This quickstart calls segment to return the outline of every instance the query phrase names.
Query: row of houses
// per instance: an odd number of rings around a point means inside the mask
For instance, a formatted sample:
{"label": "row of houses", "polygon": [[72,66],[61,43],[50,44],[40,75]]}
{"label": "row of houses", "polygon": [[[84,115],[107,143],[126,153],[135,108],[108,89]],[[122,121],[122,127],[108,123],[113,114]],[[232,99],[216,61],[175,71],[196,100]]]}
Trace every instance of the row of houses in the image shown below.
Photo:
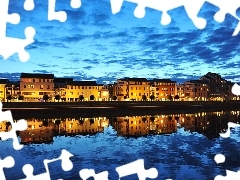
{"label": "row of houses", "polygon": [[218,74],[210,72],[196,80],[189,80],[181,84],[169,79],[156,79],[156,78],[149,80],[145,78],[130,78],[126,77],[118,80],[112,84],[100,84],[95,81],[76,81],[71,78],[64,78],[54,77],[54,74],[21,73],[20,80],[15,82],[4,79],[0,79],[0,101],[42,101],[46,100],[43,96],[47,96],[48,101],[68,101],[72,102],[81,100],[82,101],[87,101],[91,100],[100,101],[107,101],[111,100],[126,101],[131,100],[140,101],[144,100],[165,101],[171,100],[186,101],[213,101],[236,100],[240,98],[232,94],[231,89],[234,83],[223,78]]}

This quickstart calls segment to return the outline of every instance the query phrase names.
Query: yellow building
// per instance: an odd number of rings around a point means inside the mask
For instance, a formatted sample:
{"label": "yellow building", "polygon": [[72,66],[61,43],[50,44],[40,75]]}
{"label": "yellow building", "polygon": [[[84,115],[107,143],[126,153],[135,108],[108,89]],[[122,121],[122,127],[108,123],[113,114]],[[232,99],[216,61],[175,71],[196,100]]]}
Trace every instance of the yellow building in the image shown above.
{"label": "yellow building", "polygon": [[25,101],[38,101],[43,98],[43,97],[46,93],[49,97],[50,102],[53,96],[54,99],[54,81],[53,83],[54,75],[52,74],[44,74],[26,73],[21,73],[20,90],[22,94],[24,97]]}
{"label": "yellow building", "polygon": [[[94,100],[98,101],[101,100],[101,89],[105,88],[104,87],[103,85],[99,84],[98,85],[96,81],[73,81],[71,82],[67,82],[66,97],[67,101],[77,101],[81,100],[79,99],[80,95],[82,95],[84,101]],[[92,99],[90,98],[91,96],[92,98]]]}
{"label": "yellow building", "polygon": [[18,99],[19,97],[20,95],[21,97],[20,86],[20,82],[18,81],[16,82],[12,81],[8,81],[8,83],[6,85],[6,96],[10,96],[9,95],[12,97],[11,102],[15,102],[22,101]]}
{"label": "yellow building", "polygon": [[55,96],[58,95],[60,95],[60,100],[56,100],[54,96],[54,101],[58,102],[56,101],[59,101],[60,102],[68,100],[66,99],[67,89],[67,82],[72,82],[73,80],[73,78],[54,78],[54,82]]}
{"label": "yellow building", "polygon": [[2,102],[7,101],[6,98],[6,85],[8,81],[8,79],[0,79],[0,103],[2,101],[4,101]]}
{"label": "yellow building", "polygon": [[153,78],[155,79],[151,80],[151,94],[152,96],[153,94],[157,101],[158,100],[164,101],[174,99],[174,98],[177,94],[177,82],[169,79],[157,79]]}
{"label": "yellow building", "polygon": [[150,82],[145,78],[125,78],[123,79],[118,79],[116,85],[115,83],[115,88],[114,92],[116,93],[115,96],[117,96],[118,100],[122,101],[125,100],[129,100],[142,101],[144,95],[146,98],[146,100],[148,100],[150,96]]}

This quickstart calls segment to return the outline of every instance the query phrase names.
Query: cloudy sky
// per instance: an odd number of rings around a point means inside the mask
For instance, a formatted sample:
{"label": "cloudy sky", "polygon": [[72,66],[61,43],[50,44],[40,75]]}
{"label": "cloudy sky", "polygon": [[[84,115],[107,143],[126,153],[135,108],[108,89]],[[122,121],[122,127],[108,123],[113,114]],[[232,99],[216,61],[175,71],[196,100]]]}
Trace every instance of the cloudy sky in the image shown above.
{"label": "cloudy sky", "polygon": [[5,60],[0,55],[0,77],[5,78],[16,79],[21,72],[33,73],[52,73],[57,77],[74,77],[75,80],[96,80],[99,82],[109,82],[114,81],[118,78],[128,77],[167,78],[181,82],[191,79],[196,79],[209,72],[213,72],[221,74],[224,78],[236,82],[240,82],[240,58],[239,54],[240,50],[240,33],[237,37],[232,35],[239,21],[232,16],[227,14],[224,22],[220,23],[216,22],[213,17],[215,13],[219,10],[218,7],[205,3],[199,13],[198,16],[208,20],[205,29],[200,30],[195,27],[193,23],[188,17],[184,8],[180,7],[168,12],[172,19],[170,24],[165,26],[161,25],[160,21],[162,12],[147,8],[145,17],[141,19],[135,17],[133,13],[136,7],[136,4],[125,1],[120,12],[112,15],[110,0],[82,0],[82,4],[80,8],[74,10],[70,5],[70,0],[57,0],[56,5],[56,11],[64,11],[68,14],[66,22],[52,21],[48,21],[48,0],[35,0],[35,8],[31,11],[27,11],[23,9],[24,0],[10,0],[9,9],[9,13],[18,13],[22,19],[18,25],[7,24],[7,36],[25,39],[24,30],[27,26],[31,26],[36,29],[35,42],[26,48],[30,55],[30,59],[24,63],[20,61],[17,53]]}

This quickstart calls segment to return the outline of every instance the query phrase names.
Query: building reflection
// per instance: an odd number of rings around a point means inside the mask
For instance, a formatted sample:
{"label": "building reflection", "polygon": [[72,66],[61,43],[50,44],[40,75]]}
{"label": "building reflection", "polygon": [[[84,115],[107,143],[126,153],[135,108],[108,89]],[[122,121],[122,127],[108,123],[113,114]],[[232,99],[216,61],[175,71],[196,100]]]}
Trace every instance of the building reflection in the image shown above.
{"label": "building reflection", "polygon": [[115,117],[114,119],[114,123],[112,124],[113,128],[117,130],[118,135],[129,136],[142,136],[150,134],[167,134],[175,132],[177,132],[177,121],[171,116],[162,115],[160,116],[157,115],[153,116],[134,116],[128,117],[130,116],[122,117]]}
{"label": "building reflection", "polygon": [[[240,123],[240,111],[222,111],[220,112],[212,112],[210,113],[202,112],[190,114],[180,114],[158,115],[133,116],[117,117],[97,117],[85,118],[81,117],[57,119],[56,118],[48,119],[27,119],[28,126],[26,130],[18,132],[16,134],[20,137],[21,143],[52,143],[54,139],[54,136],[65,136],[88,135],[92,135],[104,131],[104,128],[111,126],[117,131],[117,135],[122,136],[135,137],[159,134],[168,135],[172,133],[177,133],[178,128],[184,128],[185,131],[201,133],[208,138],[211,139],[219,137],[219,133],[226,132],[228,122]],[[3,120],[0,124],[0,132],[11,131],[11,123]]]}

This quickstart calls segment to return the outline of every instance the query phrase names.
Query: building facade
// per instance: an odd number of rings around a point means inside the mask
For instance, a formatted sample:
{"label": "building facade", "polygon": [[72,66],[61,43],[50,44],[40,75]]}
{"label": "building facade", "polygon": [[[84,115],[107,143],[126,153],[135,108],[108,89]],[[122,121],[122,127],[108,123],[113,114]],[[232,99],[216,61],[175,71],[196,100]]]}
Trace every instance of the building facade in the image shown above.
{"label": "building facade", "polygon": [[21,93],[24,97],[25,101],[38,101],[42,99],[45,94],[49,96],[49,99],[50,101],[54,99],[54,75],[52,74],[44,74],[26,73],[21,73],[20,79],[21,77],[20,85],[20,89]]}
{"label": "building facade", "polygon": [[155,95],[153,96],[157,99],[156,100],[164,101],[169,100],[175,99],[174,98],[177,94],[177,82],[169,79],[156,79],[154,78],[151,82],[151,95]]}
{"label": "building facade", "polygon": [[126,78],[122,79],[118,79],[116,84],[115,85],[115,96],[117,96],[117,99],[121,101],[126,100],[142,101],[144,99],[143,96],[145,96],[146,100],[149,99],[150,95],[150,82],[145,78]]}
{"label": "building facade", "polygon": [[6,86],[8,82],[8,79],[0,79],[0,101],[4,101],[2,102],[6,101]]}

